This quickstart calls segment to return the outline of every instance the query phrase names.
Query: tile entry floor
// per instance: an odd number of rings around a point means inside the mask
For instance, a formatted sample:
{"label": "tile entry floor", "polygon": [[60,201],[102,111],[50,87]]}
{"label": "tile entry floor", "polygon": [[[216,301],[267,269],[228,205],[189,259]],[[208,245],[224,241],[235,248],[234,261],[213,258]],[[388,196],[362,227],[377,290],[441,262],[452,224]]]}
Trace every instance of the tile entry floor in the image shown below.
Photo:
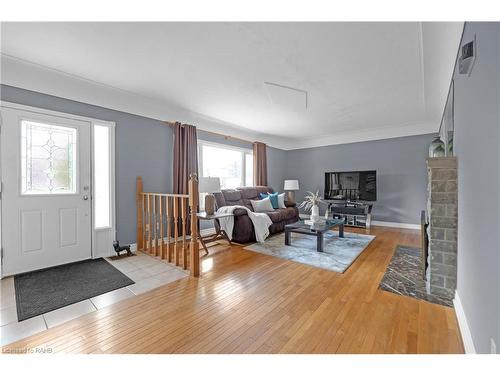
{"label": "tile entry floor", "polygon": [[81,301],[20,322],[17,321],[16,303],[13,277],[8,277],[0,280],[1,289],[0,294],[1,299],[0,308],[0,345],[4,345],[32,335],[81,316],[88,313],[93,312],[120,301],[188,276],[188,274],[164,261],[141,252],[137,252],[136,256],[119,258],[115,260],[107,259],[112,265],[133,280],[135,284]]}

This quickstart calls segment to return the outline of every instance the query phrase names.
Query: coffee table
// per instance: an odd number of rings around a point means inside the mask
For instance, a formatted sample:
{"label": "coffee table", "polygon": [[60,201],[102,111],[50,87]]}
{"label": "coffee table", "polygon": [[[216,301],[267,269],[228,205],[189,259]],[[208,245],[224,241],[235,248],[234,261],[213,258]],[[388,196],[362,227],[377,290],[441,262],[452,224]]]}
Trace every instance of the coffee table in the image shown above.
{"label": "coffee table", "polygon": [[329,219],[313,225],[305,224],[304,220],[301,220],[295,223],[286,225],[285,228],[285,245],[291,245],[291,234],[292,232],[305,234],[308,235],[316,236],[317,240],[317,252],[323,252],[323,234],[337,226],[339,227],[339,237],[344,238],[344,219]]}

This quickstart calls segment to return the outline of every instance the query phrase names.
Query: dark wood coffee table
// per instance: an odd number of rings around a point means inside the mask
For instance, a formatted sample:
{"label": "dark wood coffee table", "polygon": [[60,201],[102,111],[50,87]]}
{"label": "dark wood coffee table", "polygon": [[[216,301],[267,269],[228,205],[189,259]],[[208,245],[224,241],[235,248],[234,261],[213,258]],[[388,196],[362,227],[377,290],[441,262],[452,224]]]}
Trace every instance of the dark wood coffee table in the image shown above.
{"label": "dark wood coffee table", "polygon": [[316,236],[317,240],[317,252],[323,252],[323,234],[337,226],[339,227],[339,237],[344,238],[344,219],[329,219],[313,225],[304,224],[306,223],[302,220],[295,223],[286,225],[285,228],[285,245],[290,245],[291,241],[291,232],[306,234],[307,235]]}

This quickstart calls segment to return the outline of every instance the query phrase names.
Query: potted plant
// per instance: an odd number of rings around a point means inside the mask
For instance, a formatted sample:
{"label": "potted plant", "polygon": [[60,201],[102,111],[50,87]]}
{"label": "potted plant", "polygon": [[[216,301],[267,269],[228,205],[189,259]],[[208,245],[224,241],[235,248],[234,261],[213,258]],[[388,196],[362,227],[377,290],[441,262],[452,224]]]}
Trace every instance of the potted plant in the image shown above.
{"label": "potted plant", "polygon": [[323,201],[322,200],[319,195],[319,190],[315,193],[308,191],[305,196],[305,200],[299,205],[299,208],[304,208],[306,212],[307,211],[311,211],[311,218],[310,216],[311,221],[315,223],[319,221],[319,203]]}
{"label": "potted plant", "polygon": [[439,135],[436,135],[434,139],[431,143],[429,147],[429,157],[444,157],[445,155],[445,145],[443,141],[441,139]]}

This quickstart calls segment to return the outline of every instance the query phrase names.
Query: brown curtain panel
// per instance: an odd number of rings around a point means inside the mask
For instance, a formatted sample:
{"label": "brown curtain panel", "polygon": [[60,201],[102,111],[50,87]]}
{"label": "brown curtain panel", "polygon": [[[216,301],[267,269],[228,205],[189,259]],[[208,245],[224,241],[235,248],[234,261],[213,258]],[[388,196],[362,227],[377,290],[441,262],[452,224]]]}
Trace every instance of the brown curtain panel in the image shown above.
{"label": "brown curtain panel", "polygon": [[173,127],[174,129],[173,167],[173,194],[188,194],[188,187],[189,177],[191,173],[198,173],[197,148],[197,134],[195,126],[183,124],[176,122]]}
{"label": "brown curtain panel", "polygon": [[267,157],[266,144],[259,142],[253,142],[253,162],[254,184],[256,186],[267,186]]}
{"label": "brown curtain panel", "polygon": [[[188,186],[190,175],[194,173],[198,174],[197,143],[197,132],[195,126],[183,124],[176,122],[173,127],[174,131],[173,165],[173,194],[189,194]],[[187,234],[190,234],[190,222],[188,216],[187,221]],[[179,222],[179,233],[182,233],[182,229]]]}

